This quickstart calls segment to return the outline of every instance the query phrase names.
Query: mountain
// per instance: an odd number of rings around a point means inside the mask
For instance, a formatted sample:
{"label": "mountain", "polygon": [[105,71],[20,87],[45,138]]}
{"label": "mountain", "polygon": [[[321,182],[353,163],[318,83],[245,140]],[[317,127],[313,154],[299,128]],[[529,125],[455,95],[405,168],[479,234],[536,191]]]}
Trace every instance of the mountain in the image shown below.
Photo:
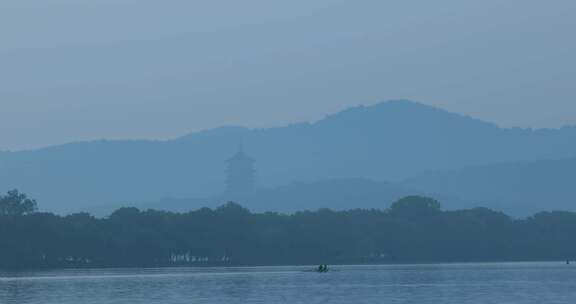
{"label": "mountain", "polygon": [[467,168],[459,170],[453,170],[429,173],[424,175],[406,180],[403,184],[407,187],[415,187],[424,191],[431,191],[464,198],[474,198],[480,205],[490,207],[517,215],[524,215],[545,210],[565,210],[576,211],[576,158],[556,160],[546,160],[497,164]]}
{"label": "mountain", "polygon": [[568,158],[576,156],[576,127],[557,129],[510,129],[500,128],[493,124],[410,101],[389,101],[370,106],[355,107],[327,117],[319,121],[265,129],[248,129],[240,127],[225,127],[193,133],[173,140],[161,141],[106,141],[80,142],[31,151],[0,153],[0,190],[17,188],[38,199],[44,209],[61,212],[110,203],[129,203],[155,200],[165,197],[211,197],[222,192],[225,179],[225,160],[237,151],[239,143],[243,143],[245,151],[256,160],[258,187],[273,188],[297,182],[305,183],[341,178],[360,177],[377,181],[399,181],[435,170],[453,170],[496,163]]}

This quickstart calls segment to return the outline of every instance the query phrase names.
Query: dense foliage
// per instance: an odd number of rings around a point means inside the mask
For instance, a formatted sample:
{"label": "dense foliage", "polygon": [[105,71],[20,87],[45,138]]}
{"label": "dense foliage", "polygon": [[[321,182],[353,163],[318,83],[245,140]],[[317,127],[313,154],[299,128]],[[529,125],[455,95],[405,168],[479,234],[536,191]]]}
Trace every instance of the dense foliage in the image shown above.
{"label": "dense foliage", "polygon": [[366,210],[332,211],[327,209],[300,212],[290,215],[271,213],[254,214],[234,203],[229,203],[214,210],[206,208],[186,213],[174,213],[152,210],[141,211],[135,208],[121,208],[106,218],[97,218],[85,213],[64,216],[34,212],[36,203],[15,190],[0,198],[0,268],[36,267],[210,265],[355,263],[385,263],[463,261],[555,260],[576,258],[576,212],[542,212],[526,219],[513,219],[502,213],[483,208],[454,211],[442,211],[438,202],[428,198],[414,196],[401,199],[386,210]]}

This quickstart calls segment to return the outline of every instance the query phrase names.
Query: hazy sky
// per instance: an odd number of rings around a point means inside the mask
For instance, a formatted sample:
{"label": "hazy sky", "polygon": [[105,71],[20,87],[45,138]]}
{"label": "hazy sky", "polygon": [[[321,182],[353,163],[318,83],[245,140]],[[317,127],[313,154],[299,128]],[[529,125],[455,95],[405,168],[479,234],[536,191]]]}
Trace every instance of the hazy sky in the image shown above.
{"label": "hazy sky", "polygon": [[349,106],[399,98],[410,99],[471,115],[507,126],[550,127],[576,123],[576,0],[438,0],[434,1],[336,0],[227,0],[1,0],[0,5],[0,149],[21,149],[79,140],[106,138],[170,138],[195,130],[233,124],[257,127],[272,126],[314,119]]}

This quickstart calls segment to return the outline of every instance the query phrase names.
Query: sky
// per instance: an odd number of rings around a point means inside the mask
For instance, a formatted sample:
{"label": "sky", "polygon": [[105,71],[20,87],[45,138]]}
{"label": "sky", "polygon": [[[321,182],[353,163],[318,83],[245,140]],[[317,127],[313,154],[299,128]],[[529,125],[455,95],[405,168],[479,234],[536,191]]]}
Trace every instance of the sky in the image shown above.
{"label": "sky", "polygon": [[477,0],[397,0],[296,0],[286,1],[264,0],[1,0],[0,5],[0,150],[30,149],[68,142],[99,139],[168,139],[195,131],[226,125],[267,127],[314,120],[348,107],[393,99],[408,99],[480,118],[507,127],[556,127],[576,123],[576,41],[573,37],[576,26],[576,0]]}

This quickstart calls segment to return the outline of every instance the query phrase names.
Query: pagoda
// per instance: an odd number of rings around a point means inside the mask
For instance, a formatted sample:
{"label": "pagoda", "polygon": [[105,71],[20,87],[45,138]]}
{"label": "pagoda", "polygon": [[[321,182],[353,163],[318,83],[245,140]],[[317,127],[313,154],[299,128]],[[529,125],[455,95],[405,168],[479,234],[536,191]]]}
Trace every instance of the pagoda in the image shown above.
{"label": "pagoda", "polygon": [[236,199],[244,197],[255,191],[255,176],[254,159],[245,154],[242,146],[240,146],[237,153],[227,160],[226,196],[231,199]]}

